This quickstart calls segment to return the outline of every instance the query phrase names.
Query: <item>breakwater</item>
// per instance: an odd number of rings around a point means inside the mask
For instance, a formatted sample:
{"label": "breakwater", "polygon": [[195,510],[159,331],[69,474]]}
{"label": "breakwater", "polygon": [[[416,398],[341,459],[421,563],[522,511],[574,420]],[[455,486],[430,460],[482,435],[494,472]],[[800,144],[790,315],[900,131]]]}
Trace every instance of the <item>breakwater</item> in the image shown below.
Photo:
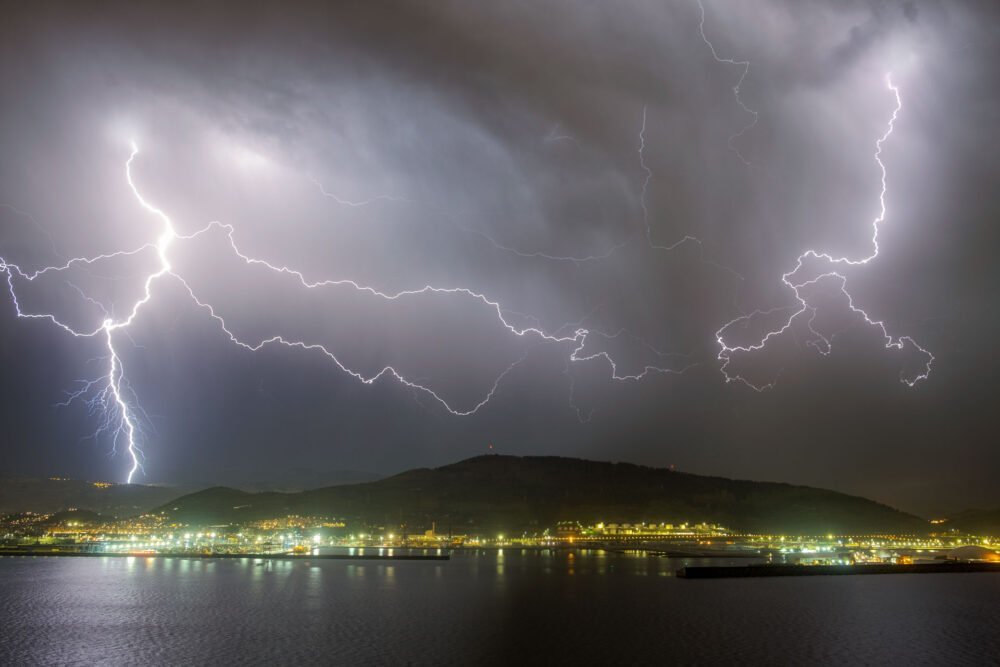
{"label": "breakwater", "polygon": [[943,561],[939,563],[900,564],[879,563],[875,564],[839,565],[782,565],[712,566],[683,567],[676,571],[676,576],[689,579],[707,579],[749,577],[814,576],[829,575],[898,574],[962,573],[977,572],[993,572],[1000,573],[1000,563]]}

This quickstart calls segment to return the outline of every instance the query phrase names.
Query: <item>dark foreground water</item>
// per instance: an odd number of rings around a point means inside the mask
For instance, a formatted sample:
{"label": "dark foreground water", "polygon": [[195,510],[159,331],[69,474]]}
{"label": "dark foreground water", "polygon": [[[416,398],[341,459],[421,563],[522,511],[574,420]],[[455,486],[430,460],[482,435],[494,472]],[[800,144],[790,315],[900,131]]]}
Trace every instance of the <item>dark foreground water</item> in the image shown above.
{"label": "dark foreground water", "polygon": [[73,558],[0,558],[0,665],[121,664],[224,665],[343,664],[377,665],[586,664],[949,665],[1000,665],[1000,574],[957,574],[855,576],[689,581],[669,576],[683,562],[601,552],[547,553],[508,551],[458,554],[448,562],[278,562],[262,567],[249,560]]}

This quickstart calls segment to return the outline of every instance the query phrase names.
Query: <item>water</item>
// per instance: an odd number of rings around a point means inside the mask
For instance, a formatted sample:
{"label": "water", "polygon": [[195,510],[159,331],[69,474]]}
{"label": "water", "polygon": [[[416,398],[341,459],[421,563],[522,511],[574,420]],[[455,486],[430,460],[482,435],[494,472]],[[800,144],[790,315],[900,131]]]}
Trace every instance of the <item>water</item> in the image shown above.
{"label": "water", "polygon": [[778,578],[689,581],[669,576],[683,561],[599,552],[547,553],[506,549],[502,552],[459,553],[447,562],[277,561],[262,567],[249,560],[70,558],[0,558],[0,665],[180,664],[185,665],[367,664],[402,665],[552,664],[767,664],[771,665],[836,664],[981,665],[1000,662],[1000,575],[992,573]]}

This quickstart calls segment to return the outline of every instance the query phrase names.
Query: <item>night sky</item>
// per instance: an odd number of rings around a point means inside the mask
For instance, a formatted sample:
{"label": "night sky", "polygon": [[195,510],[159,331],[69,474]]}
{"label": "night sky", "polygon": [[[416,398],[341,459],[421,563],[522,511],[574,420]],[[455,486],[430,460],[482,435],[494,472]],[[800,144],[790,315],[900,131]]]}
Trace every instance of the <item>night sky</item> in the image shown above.
{"label": "night sky", "polygon": [[[99,414],[100,390],[110,408],[107,320],[120,373],[112,375],[144,456],[136,482],[244,484],[347,469],[387,474],[485,453],[551,454],[672,466],[691,472],[815,485],[860,494],[927,516],[973,507],[1000,507],[998,240],[1000,6],[992,2],[704,2],[689,1],[612,3],[346,3],[333,7],[207,2],[185,9],[142,3],[7,3],[0,18],[0,273],[18,299],[0,291],[0,470],[123,481],[131,466],[120,410]],[[807,310],[758,350],[725,354],[716,335],[729,347],[758,345],[802,307],[781,277],[809,249],[865,264],[809,260],[799,274]],[[883,182],[875,151],[897,106],[888,73],[902,103],[879,155],[886,170],[885,213],[874,254],[872,235]],[[42,268],[125,251],[134,253],[78,263],[28,279]]]}

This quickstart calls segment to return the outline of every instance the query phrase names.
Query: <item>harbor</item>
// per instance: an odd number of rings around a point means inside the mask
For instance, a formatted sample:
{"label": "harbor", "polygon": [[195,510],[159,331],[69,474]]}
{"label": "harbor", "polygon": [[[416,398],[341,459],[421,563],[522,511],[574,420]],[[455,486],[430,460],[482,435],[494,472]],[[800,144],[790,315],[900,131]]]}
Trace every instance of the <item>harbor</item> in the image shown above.
{"label": "harbor", "polygon": [[17,549],[0,549],[0,557],[60,557],[83,558],[156,558],[217,559],[243,559],[305,561],[324,560],[377,561],[446,561],[451,559],[450,551],[443,551],[439,553],[413,552],[398,553],[394,550],[367,550],[361,549],[348,553],[241,553],[217,552],[193,553],[189,552],[117,551],[100,551],[76,549],[42,549],[21,548]]}

